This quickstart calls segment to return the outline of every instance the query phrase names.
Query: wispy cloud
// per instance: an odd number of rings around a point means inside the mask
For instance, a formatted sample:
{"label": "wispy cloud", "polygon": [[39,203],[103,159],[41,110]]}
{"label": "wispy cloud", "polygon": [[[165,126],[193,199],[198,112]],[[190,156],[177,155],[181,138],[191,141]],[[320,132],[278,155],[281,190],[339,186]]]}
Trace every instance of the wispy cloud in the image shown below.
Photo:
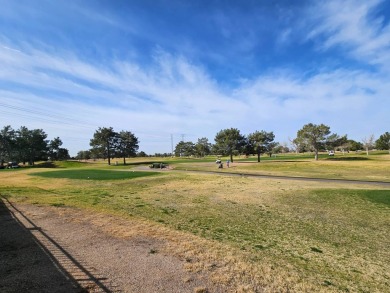
{"label": "wispy cloud", "polygon": [[310,17],[314,22],[320,24],[315,26],[308,36],[310,38],[319,38],[323,39],[319,46],[324,50],[334,47],[340,47],[349,52],[351,57],[370,63],[380,65],[390,61],[390,25],[385,23],[384,18],[378,10],[378,6],[383,2],[382,0],[364,1],[359,1],[350,0],[346,1],[330,1],[322,2],[309,11]]}
{"label": "wispy cloud", "polygon": [[[210,78],[201,67],[193,65],[181,56],[175,57],[163,52],[156,53],[154,66],[146,68],[141,68],[138,64],[126,62],[113,61],[111,66],[103,68],[98,65],[88,63],[69,53],[52,55],[37,49],[27,48],[12,50],[5,49],[0,50],[0,61],[3,69],[0,74],[3,83],[10,83],[18,85],[11,90],[1,92],[2,99],[11,105],[23,105],[26,109],[39,106],[42,112],[50,112],[54,109],[59,112],[58,116],[64,116],[71,112],[73,116],[81,117],[89,125],[101,126],[106,125],[128,127],[153,136],[153,133],[186,133],[191,128],[200,128],[194,132],[201,134],[200,129],[210,128],[210,121],[219,116],[226,115],[232,109],[240,109],[242,102],[233,100],[226,100],[226,96],[218,88],[217,83]],[[28,92],[38,92],[33,96]]]}

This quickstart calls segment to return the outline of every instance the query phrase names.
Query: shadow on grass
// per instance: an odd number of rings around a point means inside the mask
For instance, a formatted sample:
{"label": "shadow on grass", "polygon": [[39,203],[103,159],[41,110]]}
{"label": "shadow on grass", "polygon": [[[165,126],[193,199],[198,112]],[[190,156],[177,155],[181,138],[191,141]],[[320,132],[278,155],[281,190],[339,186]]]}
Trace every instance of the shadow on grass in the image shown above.
{"label": "shadow on grass", "polygon": [[60,167],[53,162],[41,162],[43,163],[36,164],[32,167],[37,168],[56,168]]}
{"label": "shadow on grass", "polygon": [[363,161],[370,160],[369,158],[365,157],[330,157],[325,160],[338,161]]}
{"label": "shadow on grass", "polygon": [[118,166],[137,166],[146,165],[150,165],[154,163],[159,163],[168,164],[167,162],[161,161],[146,161],[142,162],[127,162],[126,165],[123,165],[123,162],[122,164],[118,164]]}
{"label": "shadow on grass", "polygon": [[31,167],[36,168],[82,168],[86,167],[91,166],[91,163],[89,162],[73,161],[68,160],[70,161],[63,160],[65,161],[49,161],[36,163],[33,167],[32,165]]}
{"label": "shadow on grass", "polygon": [[112,292],[101,282],[107,278],[99,278],[95,276],[69,253],[59,244],[5,198],[0,198],[0,284],[0,292],[7,292],[88,292],[92,288],[99,290],[99,292]]}
{"label": "shadow on grass", "polygon": [[39,176],[47,178],[67,179],[88,180],[128,180],[141,177],[152,176],[157,176],[162,174],[157,172],[143,171],[136,171],[131,172],[127,171],[120,171],[100,169],[63,169],[61,170],[52,171],[38,172],[30,175],[33,176]]}
{"label": "shadow on grass", "polygon": [[358,194],[363,198],[374,203],[379,204],[381,204],[390,207],[390,190],[370,190],[369,192],[363,191],[359,191]]}
{"label": "shadow on grass", "polygon": [[306,163],[309,161],[305,160],[292,160],[274,159],[270,160],[266,159],[261,159],[261,160],[259,163],[256,159],[256,161],[234,161],[234,163],[245,164],[253,164],[270,163]]}

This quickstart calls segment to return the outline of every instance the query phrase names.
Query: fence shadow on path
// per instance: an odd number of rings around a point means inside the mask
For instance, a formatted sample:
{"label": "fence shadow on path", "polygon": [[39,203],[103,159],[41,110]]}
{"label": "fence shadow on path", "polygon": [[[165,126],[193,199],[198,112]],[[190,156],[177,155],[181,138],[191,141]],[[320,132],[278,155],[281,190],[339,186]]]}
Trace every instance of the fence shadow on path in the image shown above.
{"label": "fence shadow on path", "polygon": [[17,292],[79,292],[114,292],[108,288],[107,279],[101,276],[94,275],[91,271],[84,266],[51,237],[11,203],[8,199],[0,197],[0,292],[6,293]]}

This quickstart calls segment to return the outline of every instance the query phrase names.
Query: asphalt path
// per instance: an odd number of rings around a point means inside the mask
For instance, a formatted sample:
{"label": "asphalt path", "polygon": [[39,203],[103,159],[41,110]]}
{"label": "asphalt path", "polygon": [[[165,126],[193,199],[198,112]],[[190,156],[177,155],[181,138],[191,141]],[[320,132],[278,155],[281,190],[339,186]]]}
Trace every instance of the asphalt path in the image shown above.
{"label": "asphalt path", "polygon": [[178,172],[185,172],[209,174],[230,176],[245,177],[261,178],[270,179],[291,180],[298,181],[315,182],[334,183],[351,184],[368,185],[372,185],[385,187],[390,188],[390,182],[376,181],[355,180],[349,179],[336,179],[320,178],[302,177],[290,176],[270,175],[262,174],[244,173],[240,172],[240,173],[224,171],[207,171],[185,170],[172,170]]}

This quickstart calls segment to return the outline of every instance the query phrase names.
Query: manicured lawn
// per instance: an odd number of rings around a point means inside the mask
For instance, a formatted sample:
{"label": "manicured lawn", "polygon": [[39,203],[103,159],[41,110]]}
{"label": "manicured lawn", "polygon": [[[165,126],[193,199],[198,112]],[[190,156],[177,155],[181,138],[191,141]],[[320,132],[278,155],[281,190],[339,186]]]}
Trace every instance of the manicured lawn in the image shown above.
{"label": "manicured lawn", "polygon": [[[349,184],[289,181],[285,180],[227,176],[212,174],[196,174],[181,172],[132,172],[131,166],[115,166],[100,168],[97,164],[95,168],[61,169],[27,169],[16,172],[0,172],[0,194],[18,202],[75,207],[117,215],[133,221],[140,221],[193,235],[204,241],[206,253],[218,255],[223,258],[229,253],[239,262],[231,262],[226,268],[226,274],[235,274],[241,270],[246,274],[236,276],[236,282],[246,285],[249,279],[271,288],[285,288],[295,292],[337,291],[342,292],[386,292],[390,284],[390,253],[388,248],[390,244],[390,190],[380,187]],[[316,162],[303,160],[291,162],[237,163],[244,170],[277,172],[283,174],[320,174],[329,176],[337,172],[338,176],[359,176],[366,179],[373,175],[385,179],[389,161],[379,156],[375,159],[361,160],[324,160]],[[184,168],[216,168],[213,162],[177,164]],[[223,249],[215,247],[215,243],[222,245]],[[191,245],[183,241],[182,246]],[[320,167],[321,172],[313,172]]]}
{"label": "manicured lawn", "polygon": [[64,178],[68,179],[89,180],[111,180],[130,179],[142,177],[151,176],[160,174],[156,172],[124,171],[109,170],[89,169],[70,169],[68,170],[51,171],[39,172],[34,173],[31,175],[38,176],[49,178]]}
{"label": "manicured lawn", "polygon": [[267,160],[263,160],[259,163],[253,160],[236,160],[230,164],[230,168],[226,168],[226,163],[223,169],[217,169],[216,164],[212,162],[184,163],[174,165],[174,168],[178,170],[212,171],[257,174],[305,177],[314,178],[345,179],[353,180],[378,181],[390,182],[390,154],[373,155],[369,156],[352,154],[354,155],[338,155],[334,157],[324,157],[323,159],[316,161],[312,159],[308,159],[301,155],[292,160],[290,156],[281,157],[277,159]]}

